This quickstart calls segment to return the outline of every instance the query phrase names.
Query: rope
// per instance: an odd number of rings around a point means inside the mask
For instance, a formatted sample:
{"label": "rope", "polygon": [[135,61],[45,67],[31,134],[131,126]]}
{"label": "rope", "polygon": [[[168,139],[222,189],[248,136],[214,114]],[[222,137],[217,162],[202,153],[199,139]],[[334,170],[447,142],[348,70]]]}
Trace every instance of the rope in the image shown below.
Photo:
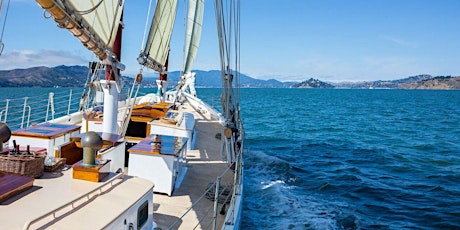
{"label": "rope", "polygon": [[[10,9],[10,0],[8,0],[8,5],[6,6],[5,19],[3,22],[2,33],[0,36],[0,41],[3,41],[3,32],[5,32],[6,19],[8,18],[8,12]],[[3,4],[4,0],[2,1],[2,5],[0,9],[0,18],[1,16],[1,12],[3,12]]]}
{"label": "rope", "polygon": [[141,50],[142,52],[143,48],[145,41],[147,29],[151,10],[152,0],[150,0],[150,1],[147,14],[146,21],[144,29],[143,37],[141,45]]}
{"label": "rope", "polygon": [[80,15],[83,15],[88,14],[96,10],[100,5],[101,3],[102,5],[103,0],[100,0],[99,3],[98,3],[93,7],[87,10],[83,10],[81,11],[75,10],[74,12]]}

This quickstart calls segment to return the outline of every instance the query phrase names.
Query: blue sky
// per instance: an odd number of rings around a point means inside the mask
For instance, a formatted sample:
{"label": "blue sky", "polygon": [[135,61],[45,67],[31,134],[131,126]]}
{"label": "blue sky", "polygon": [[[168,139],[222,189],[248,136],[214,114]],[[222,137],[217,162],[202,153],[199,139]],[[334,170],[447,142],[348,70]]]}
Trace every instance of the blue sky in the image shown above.
{"label": "blue sky", "polygon": [[[318,0],[242,0],[241,72],[255,78],[264,79],[274,78],[283,81],[291,80],[300,81],[312,77],[327,81],[391,80],[421,74],[460,76],[460,23],[458,17],[460,10],[460,1],[456,0]],[[34,66],[83,65],[96,58],[88,51],[67,31],[58,29],[53,20],[44,18],[42,9],[33,0],[12,0],[3,39],[5,46],[0,62],[0,69],[24,68]],[[125,25],[123,41],[122,61],[127,67],[125,75],[133,76],[141,69],[135,60],[142,46],[142,40],[147,12],[148,0],[126,0]],[[208,70],[219,68],[213,1],[206,0],[205,22],[201,44],[193,69]],[[183,50],[183,0],[180,3],[171,49],[170,70],[180,70],[182,66]],[[154,71],[145,71],[145,76],[154,75]]]}

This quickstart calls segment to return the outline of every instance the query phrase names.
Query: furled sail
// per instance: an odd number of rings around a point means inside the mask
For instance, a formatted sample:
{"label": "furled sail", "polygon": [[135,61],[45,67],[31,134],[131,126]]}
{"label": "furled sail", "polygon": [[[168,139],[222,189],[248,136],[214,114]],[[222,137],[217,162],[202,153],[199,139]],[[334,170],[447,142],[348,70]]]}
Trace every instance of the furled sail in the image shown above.
{"label": "furled sail", "polygon": [[204,0],[190,0],[189,2],[188,19],[187,26],[186,43],[184,61],[184,73],[189,73],[198,49],[201,37],[202,26],[204,10]]}
{"label": "furled sail", "polygon": [[44,0],[36,0],[39,5],[44,9],[49,12],[61,28],[67,29],[82,42],[84,46],[95,53],[101,61],[107,58],[107,50],[111,50],[113,44],[118,30],[123,9],[124,0]]}
{"label": "furled sail", "polygon": [[171,37],[176,15],[177,4],[177,0],[158,0],[153,18],[150,29],[147,41],[144,49],[139,56],[138,61],[140,64],[152,69],[161,73],[164,72],[164,66],[169,53],[170,43]]}

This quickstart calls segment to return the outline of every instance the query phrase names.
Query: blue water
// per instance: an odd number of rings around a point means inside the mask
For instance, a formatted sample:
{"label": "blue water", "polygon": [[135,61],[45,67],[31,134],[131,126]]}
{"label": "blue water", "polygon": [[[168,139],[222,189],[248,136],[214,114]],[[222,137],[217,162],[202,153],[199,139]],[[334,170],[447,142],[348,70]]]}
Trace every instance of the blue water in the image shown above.
{"label": "blue water", "polygon": [[242,111],[247,137],[245,144],[248,149],[245,156],[245,180],[243,229],[460,229],[460,91],[376,90],[277,89],[242,89]]}
{"label": "blue water", "polygon": [[[245,153],[244,202],[242,229],[460,229],[460,91],[398,90],[339,90],[317,89],[241,89],[242,114],[246,132]],[[218,105],[220,101],[220,89],[198,89],[198,94],[209,104]],[[0,108],[6,94],[47,92],[52,89],[13,90],[1,87]]]}

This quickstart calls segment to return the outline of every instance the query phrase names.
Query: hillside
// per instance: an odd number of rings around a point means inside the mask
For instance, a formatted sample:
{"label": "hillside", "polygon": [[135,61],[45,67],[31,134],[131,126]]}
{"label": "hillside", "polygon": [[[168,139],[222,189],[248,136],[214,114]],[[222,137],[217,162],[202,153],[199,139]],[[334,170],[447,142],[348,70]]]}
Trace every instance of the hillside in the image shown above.
{"label": "hillside", "polygon": [[290,87],[294,88],[334,88],[334,86],[328,83],[320,81],[321,80],[311,78],[307,80],[300,83],[295,84]]}
{"label": "hillside", "polygon": [[[327,83],[319,80],[311,78],[300,83],[296,82],[281,82],[275,79],[265,80],[255,79],[244,74],[240,74],[240,86],[244,88],[346,88],[367,89],[371,88],[402,89],[460,89],[460,77],[443,76],[419,75],[396,80],[385,80],[358,82]],[[0,70],[0,87],[52,87],[56,86],[65,87],[84,87],[88,73],[88,68],[84,66],[62,66],[50,67],[35,67],[24,69],[4,70]],[[196,70],[196,87],[211,88],[218,88],[222,86],[221,77],[221,72],[217,70],[206,71]],[[180,77],[180,71],[174,71],[169,73],[168,80],[170,87],[175,87]],[[143,87],[156,87],[155,78],[144,78]],[[133,78],[125,76],[121,76],[122,84],[127,85],[133,83]]]}
{"label": "hillside", "polygon": [[0,71],[0,87],[51,87],[55,86],[70,87],[77,86],[75,85],[83,86],[86,80],[88,69],[87,67],[79,66],[58,66],[53,68],[43,67],[34,67],[26,69],[20,69],[8,70]]}
{"label": "hillside", "polygon": [[[240,86],[243,88],[286,88],[292,85],[292,82],[281,82],[273,79],[265,80],[255,79],[251,77],[244,74],[240,73]],[[193,70],[196,74],[196,78],[195,85],[198,88],[202,87],[205,88],[218,88],[222,86],[221,71],[217,70],[205,71],[197,70]],[[170,86],[176,86],[181,74],[180,71],[174,71],[169,73],[168,78],[168,82]],[[147,82],[143,85],[149,85],[153,84],[156,79],[146,78]]]}
{"label": "hillside", "polygon": [[[0,87],[52,87],[56,86],[65,87],[81,87],[85,84],[88,73],[88,68],[84,66],[63,66],[50,67],[35,67],[24,69],[4,70],[0,71]],[[222,86],[221,76],[221,72],[217,70],[207,71],[196,70],[196,87],[206,87],[217,88]],[[254,87],[273,88],[288,87],[293,83],[285,83],[275,80],[263,80],[255,79],[244,74],[240,74],[240,81],[241,87]],[[168,76],[169,85],[173,87],[177,85],[180,75],[180,71],[173,71]],[[143,84],[146,87],[156,87],[155,80],[157,79],[149,78],[145,78]],[[130,77],[122,76],[122,80],[124,84],[131,84],[133,80]]]}
{"label": "hillside", "polygon": [[434,77],[430,75],[418,75],[396,80],[380,80],[376,81],[354,82],[350,82],[332,83],[335,87],[340,88],[346,88],[367,89],[372,88],[376,89],[380,88],[387,89],[460,89],[459,80],[460,82],[460,77],[440,76]]}
{"label": "hillside", "polygon": [[460,89],[460,77],[449,77],[451,76],[444,77],[440,76],[442,77],[435,77],[431,79],[426,79],[416,83],[406,84],[401,85],[400,88],[411,89]]}

